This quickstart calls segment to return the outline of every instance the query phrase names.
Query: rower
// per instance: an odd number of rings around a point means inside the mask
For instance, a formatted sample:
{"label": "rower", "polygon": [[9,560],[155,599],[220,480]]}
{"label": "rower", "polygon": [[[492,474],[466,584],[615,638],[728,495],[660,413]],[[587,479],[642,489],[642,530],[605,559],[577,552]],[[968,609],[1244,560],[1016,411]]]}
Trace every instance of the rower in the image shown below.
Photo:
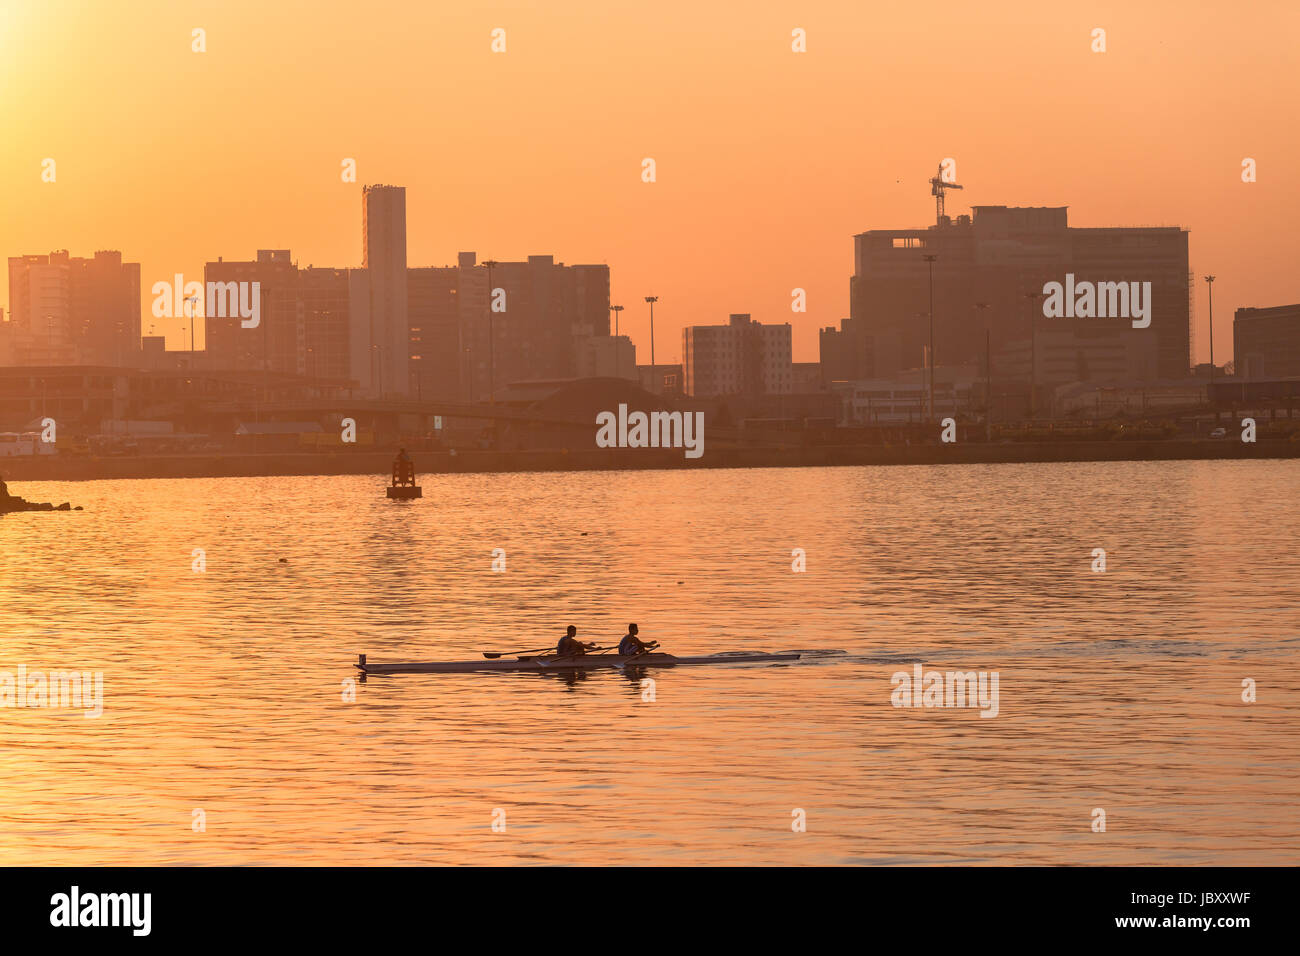
{"label": "rower", "polygon": [[638,636],[638,626],[631,622],[628,626],[628,633],[622,639],[618,648],[618,654],[622,656],[634,656],[650,652],[653,647],[658,647],[657,643],[645,643]]}
{"label": "rower", "polygon": [[576,636],[577,630],[575,626],[569,624],[566,634],[558,643],[556,653],[561,656],[582,656],[589,650],[593,650],[597,646],[593,643],[585,644],[577,640]]}

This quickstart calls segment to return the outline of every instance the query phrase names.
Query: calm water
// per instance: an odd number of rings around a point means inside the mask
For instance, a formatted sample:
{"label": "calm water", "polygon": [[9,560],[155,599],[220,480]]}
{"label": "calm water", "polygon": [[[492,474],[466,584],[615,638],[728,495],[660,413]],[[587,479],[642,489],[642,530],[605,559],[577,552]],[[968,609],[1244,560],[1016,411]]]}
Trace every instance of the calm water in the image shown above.
{"label": "calm water", "polygon": [[[1295,863],[1300,836],[1299,461],[425,476],[423,502],[388,503],[379,477],[24,483],[11,490],[30,498],[85,505],[85,512],[0,518],[0,670],[103,670],[104,715],[91,720],[75,709],[0,708],[0,864],[305,863]],[[538,647],[575,622],[584,636],[616,639],[629,619],[674,651],[843,649],[849,652],[788,666],[718,666],[655,671],[654,701],[618,670],[573,682],[532,674],[372,677],[342,700],[358,651],[374,660],[475,658],[480,650]],[[913,666],[1000,672],[999,711],[893,708],[890,675]],[[1258,702],[1241,702],[1242,679],[1258,681]],[[1108,571],[1094,574],[1092,549],[1107,549]],[[1093,808],[1106,810],[1107,833],[1091,832]],[[507,572],[491,571],[493,548],[506,550]],[[806,550],[807,572],[791,571],[794,548]],[[206,573],[191,570],[193,548],[205,549]],[[807,813],[807,832],[791,832],[794,809]],[[496,809],[505,811],[506,832],[491,830]]]}

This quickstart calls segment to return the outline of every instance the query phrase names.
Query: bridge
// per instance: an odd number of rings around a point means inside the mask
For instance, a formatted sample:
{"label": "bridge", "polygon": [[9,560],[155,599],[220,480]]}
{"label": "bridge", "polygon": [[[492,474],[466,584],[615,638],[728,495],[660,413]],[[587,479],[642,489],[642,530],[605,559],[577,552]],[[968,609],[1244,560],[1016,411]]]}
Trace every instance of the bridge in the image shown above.
{"label": "bridge", "polygon": [[551,418],[510,406],[461,403],[437,400],[384,399],[362,398],[330,398],[326,399],[298,399],[260,402],[248,400],[233,402],[200,402],[198,408],[201,414],[217,416],[225,415],[245,419],[253,416],[297,420],[312,419],[338,413],[350,417],[395,417],[405,415],[427,418],[438,416],[445,418],[486,420],[495,422],[572,427],[593,425],[593,421]]}

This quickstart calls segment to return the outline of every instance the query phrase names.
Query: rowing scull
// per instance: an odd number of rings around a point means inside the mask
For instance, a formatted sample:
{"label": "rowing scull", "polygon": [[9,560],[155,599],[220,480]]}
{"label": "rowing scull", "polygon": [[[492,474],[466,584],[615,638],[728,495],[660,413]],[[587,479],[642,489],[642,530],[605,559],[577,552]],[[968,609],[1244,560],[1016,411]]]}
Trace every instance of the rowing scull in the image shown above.
{"label": "rowing scull", "polygon": [[554,671],[617,667],[625,665],[662,667],[690,665],[741,663],[768,663],[792,661],[800,658],[800,653],[738,653],[683,657],[662,653],[651,653],[633,656],[598,654],[573,657],[544,656],[538,657],[519,657],[513,660],[496,660],[427,662],[368,663],[365,655],[359,655],[359,660],[354,666],[364,674],[508,672],[515,671]]}

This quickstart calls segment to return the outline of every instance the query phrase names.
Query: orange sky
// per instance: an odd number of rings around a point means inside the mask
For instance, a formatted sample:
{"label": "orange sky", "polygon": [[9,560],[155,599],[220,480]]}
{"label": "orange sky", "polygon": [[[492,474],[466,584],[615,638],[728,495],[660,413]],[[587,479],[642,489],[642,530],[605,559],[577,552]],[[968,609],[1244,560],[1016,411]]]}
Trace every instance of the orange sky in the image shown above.
{"label": "orange sky", "polygon": [[[1197,359],[1208,356],[1204,272],[1215,272],[1216,360],[1230,356],[1232,309],[1300,302],[1300,193],[1297,54],[1300,8],[1293,0],[1110,3],[1012,2],[901,4],[842,0],[616,3],[604,0],[456,4],[341,0],[122,1],[0,0],[0,255],[116,248],[141,265],[145,320],[182,348],[184,320],[151,320],[149,285],[178,271],[198,280],[208,258],[251,258],[257,248],[290,248],[300,265],[360,265],[360,182],[407,186],[409,264],[450,265],[460,249],[503,260],[548,253],[567,263],[606,262],[641,362],[650,358],[645,294],[656,294],[656,351],[661,361],[679,358],[682,325],[723,322],[728,312],[751,312],[760,322],[793,322],[796,360],[817,360],[816,330],[847,315],[854,232],[918,226],[934,221],[927,180],[942,157],[955,157],[962,192],[950,194],[950,214],[977,204],[1068,205],[1073,226],[1178,225],[1191,230],[1191,267],[1197,274]],[[358,160],[358,184],[339,181],[344,157]],[[641,158],[657,160],[658,183],[641,183]],[[790,313],[794,287],[808,290],[808,313]],[[1241,159],[1258,161],[1258,183],[1241,183]],[[206,28],[208,53],[190,52],[193,27]],[[1107,53],[1090,52],[1092,28],[1107,29]],[[506,29],[507,53],[489,51],[493,27]],[[794,27],[807,30],[808,53],[790,52]],[[57,162],[57,183],[41,183],[41,160]]]}

